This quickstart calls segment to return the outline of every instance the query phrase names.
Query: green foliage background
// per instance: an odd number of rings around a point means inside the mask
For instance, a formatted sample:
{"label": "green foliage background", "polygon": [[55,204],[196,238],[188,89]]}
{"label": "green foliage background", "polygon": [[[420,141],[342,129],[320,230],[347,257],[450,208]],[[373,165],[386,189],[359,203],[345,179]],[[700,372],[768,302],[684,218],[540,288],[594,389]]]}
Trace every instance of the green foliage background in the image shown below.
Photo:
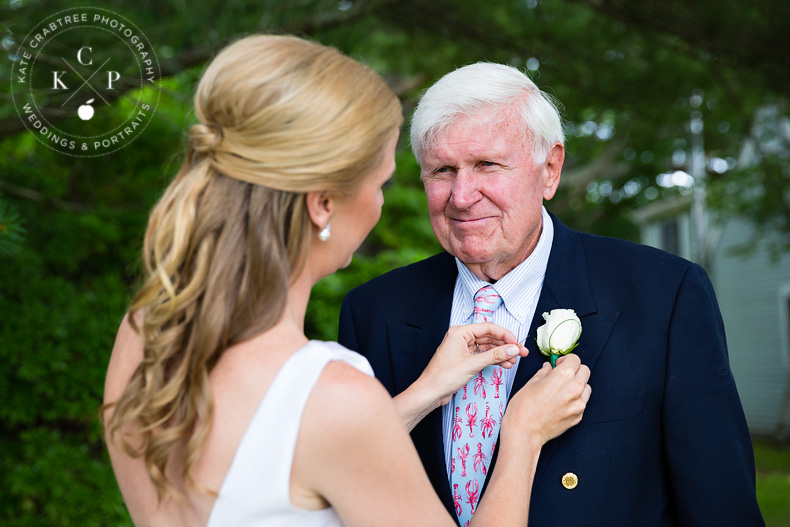
{"label": "green foliage background", "polygon": [[[191,95],[206,61],[226,42],[256,31],[298,34],[337,47],[380,71],[402,98],[407,116],[420,92],[443,73],[476,60],[492,60],[531,69],[537,84],[563,102],[568,134],[568,153],[561,189],[549,208],[575,228],[636,240],[639,231],[627,216],[633,208],[682,191],[657,185],[656,175],[683,167],[676,154],[689,148],[689,116],[694,110],[705,113],[705,148],[710,157],[736,158],[743,141],[752,134],[756,109],[769,105],[779,121],[788,115],[789,66],[774,49],[788,49],[786,31],[772,20],[789,20],[787,5],[766,1],[766,9],[730,1],[664,2],[671,15],[616,1],[469,0],[465,2],[311,0],[250,2],[120,0],[104,6],[136,22],[156,48],[166,74],[157,115],[143,135],[130,146],[111,155],[92,159],[68,158],[43,147],[20,126],[4,80],[0,89],[0,402],[0,524],[16,527],[130,525],[102,444],[97,415],[109,353],[138,276],[142,236],[149,211],[180,164],[186,129],[193,121]],[[321,281],[313,291],[306,328],[311,338],[334,339],[340,301],[352,287],[397,266],[416,261],[439,250],[428,222],[418,168],[402,137],[393,187],[385,192],[384,216],[347,269]],[[742,214],[781,233],[773,250],[787,251],[790,226],[789,205],[781,190],[789,183],[786,148],[769,151],[757,168],[710,174],[711,205],[726,213]],[[7,59],[0,66],[0,79],[8,79],[15,46],[34,23],[67,6],[53,0],[4,0],[0,6],[0,36]],[[761,186],[780,190],[743,200],[744,190]],[[741,38],[744,42],[733,51],[730,40]],[[703,99],[699,108],[690,102],[695,94]],[[122,112],[124,98],[115,103],[113,111]],[[724,31],[737,22],[740,32]]]}

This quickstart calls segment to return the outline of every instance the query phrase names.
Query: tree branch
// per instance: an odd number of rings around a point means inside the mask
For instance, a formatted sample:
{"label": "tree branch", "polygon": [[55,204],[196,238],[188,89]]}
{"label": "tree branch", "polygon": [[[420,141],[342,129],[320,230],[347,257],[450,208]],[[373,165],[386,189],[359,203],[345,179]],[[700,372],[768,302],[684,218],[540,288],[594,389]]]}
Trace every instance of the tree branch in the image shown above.
{"label": "tree branch", "polygon": [[[790,46],[790,34],[786,27],[786,22],[790,17],[790,3],[783,0],[760,0],[754,5],[747,6],[739,0],[720,0],[716,2],[688,2],[684,0],[664,0],[660,2],[634,2],[627,0],[568,0],[573,2],[586,5],[603,14],[637,28],[642,28],[677,37],[697,51],[730,60],[760,75],[764,80],[781,94],[786,94],[790,88],[790,56],[786,51]],[[736,11],[743,15],[735,16]]]}
{"label": "tree branch", "polygon": [[0,191],[12,195],[33,201],[43,203],[49,203],[53,204],[57,207],[66,210],[74,212],[86,212],[90,209],[82,204],[57,199],[49,197],[38,191],[24,187],[17,186],[0,180]]}

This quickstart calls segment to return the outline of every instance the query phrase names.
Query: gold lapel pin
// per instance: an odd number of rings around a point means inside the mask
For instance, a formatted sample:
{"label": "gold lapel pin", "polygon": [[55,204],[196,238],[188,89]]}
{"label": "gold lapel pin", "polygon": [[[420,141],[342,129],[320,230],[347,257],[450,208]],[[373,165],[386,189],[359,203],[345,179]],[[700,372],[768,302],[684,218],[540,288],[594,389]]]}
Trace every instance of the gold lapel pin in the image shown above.
{"label": "gold lapel pin", "polygon": [[568,472],[562,476],[561,481],[562,484],[566,489],[571,490],[577,487],[578,483],[578,477],[574,473]]}

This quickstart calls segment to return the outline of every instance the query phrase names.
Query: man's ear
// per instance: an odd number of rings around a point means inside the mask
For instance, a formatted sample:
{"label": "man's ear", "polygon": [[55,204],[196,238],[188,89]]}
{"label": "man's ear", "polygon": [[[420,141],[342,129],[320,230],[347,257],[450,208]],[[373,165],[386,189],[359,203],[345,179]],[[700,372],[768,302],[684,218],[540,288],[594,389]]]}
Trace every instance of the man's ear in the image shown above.
{"label": "man's ear", "polygon": [[543,167],[544,171],[544,189],[543,196],[546,201],[552,199],[556,192],[560,181],[562,167],[564,162],[565,152],[563,145],[559,143],[554,144],[549,152]]}
{"label": "man's ear", "polygon": [[305,200],[308,213],[312,222],[320,232],[329,222],[335,208],[335,200],[325,191],[313,191],[307,193]]}

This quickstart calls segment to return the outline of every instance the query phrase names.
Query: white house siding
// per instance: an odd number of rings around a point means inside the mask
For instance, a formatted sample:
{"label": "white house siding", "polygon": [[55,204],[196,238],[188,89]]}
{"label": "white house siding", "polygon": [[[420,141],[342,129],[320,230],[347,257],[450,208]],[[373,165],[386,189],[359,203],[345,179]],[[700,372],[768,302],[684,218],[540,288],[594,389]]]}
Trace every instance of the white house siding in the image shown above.
{"label": "white house siding", "polygon": [[752,236],[753,228],[742,220],[728,220],[709,272],[715,287],[726,329],[731,365],[751,432],[760,435],[774,435],[779,431],[788,388],[788,370],[790,366],[790,333],[787,304],[790,293],[790,254],[773,263],[765,252],[758,251],[746,258],[730,254],[729,249],[746,241]]}

